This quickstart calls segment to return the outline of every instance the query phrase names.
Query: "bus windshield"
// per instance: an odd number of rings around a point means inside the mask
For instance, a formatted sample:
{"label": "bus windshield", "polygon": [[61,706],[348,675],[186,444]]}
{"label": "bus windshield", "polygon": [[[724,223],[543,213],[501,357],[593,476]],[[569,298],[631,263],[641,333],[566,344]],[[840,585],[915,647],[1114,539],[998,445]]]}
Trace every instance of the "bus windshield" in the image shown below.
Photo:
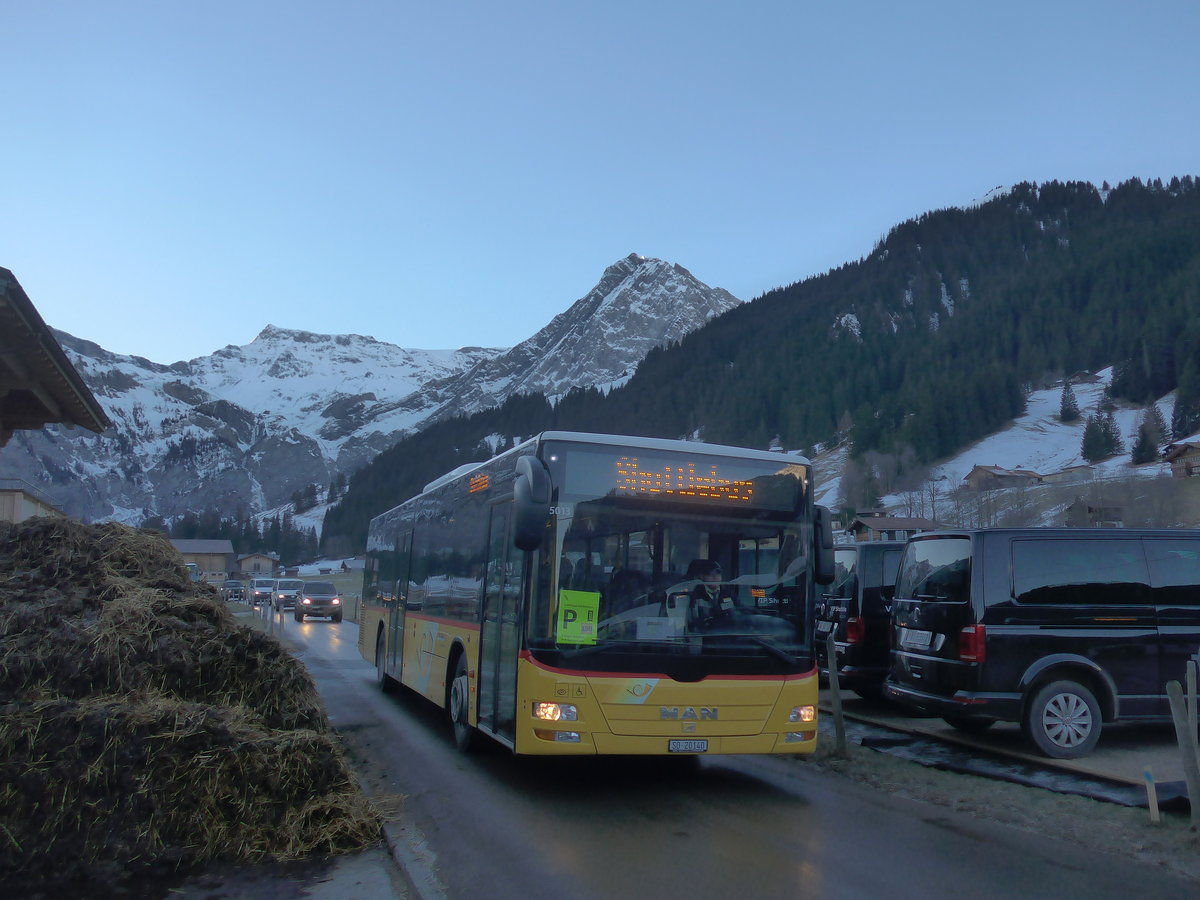
{"label": "bus windshield", "polygon": [[681,465],[679,459],[633,464],[642,470],[631,476],[629,459],[572,448],[566,454],[554,520],[553,545],[542,554],[535,603],[527,621],[528,647],[551,662],[587,656],[587,667],[604,671],[634,665],[679,675],[681,664],[698,673],[777,672],[810,667],[807,604],[810,535],[805,535],[796,515],[806,486],[801,475],[785,465],[766,472],[767,464],[730,460]]}

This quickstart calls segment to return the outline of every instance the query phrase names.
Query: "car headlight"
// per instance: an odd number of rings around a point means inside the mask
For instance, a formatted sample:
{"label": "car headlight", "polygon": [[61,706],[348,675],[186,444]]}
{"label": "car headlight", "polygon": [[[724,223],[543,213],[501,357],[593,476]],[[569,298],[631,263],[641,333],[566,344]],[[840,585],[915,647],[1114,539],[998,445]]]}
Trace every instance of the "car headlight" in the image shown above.
{"label": "car headlight", "polygon": [[335,597],[330,602],[334,605],[339,605],[340,603],[340,598]]}
{"label": "car headlight", "polygon": [[309,597],[304,597],[301,601],[302,604],[307,605],[311,605],[312,601]]}

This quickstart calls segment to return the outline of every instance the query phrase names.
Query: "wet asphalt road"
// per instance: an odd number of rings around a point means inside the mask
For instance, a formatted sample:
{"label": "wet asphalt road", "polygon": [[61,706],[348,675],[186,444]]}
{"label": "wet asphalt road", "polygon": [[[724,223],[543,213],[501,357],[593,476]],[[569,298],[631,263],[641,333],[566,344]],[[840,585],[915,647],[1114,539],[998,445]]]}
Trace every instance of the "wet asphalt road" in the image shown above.
{"label": "wet asphalt road", "polygon": [[428,900],[443,898],[652,898],[809,897],[817,898],[1038,897],[1195,897],[1198,886],[1116,856],[1100,856],[966,814],[911,801],[827,776],[794,760],[759,757],[710,758],[689,765],[685,761],[518,759],[493,744],[472,755],[457,754],[440,711],[413,695],[383,695],[373,683],[374,669],[359,658],[355,624],[286,620],[283,631],[318,682],[335,725],[346,735],[357,771],[375,790],[403,795],[391,833],[406,864],[413,895]]}

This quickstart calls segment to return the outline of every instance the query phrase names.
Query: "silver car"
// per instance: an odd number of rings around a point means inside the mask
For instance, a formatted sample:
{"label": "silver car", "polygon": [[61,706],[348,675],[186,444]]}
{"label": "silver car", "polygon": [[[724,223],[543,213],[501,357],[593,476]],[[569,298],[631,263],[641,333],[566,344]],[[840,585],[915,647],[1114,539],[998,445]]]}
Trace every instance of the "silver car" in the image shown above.
{"label": "silver car", "polygon": [[265,606],[270,605],[273,601],[273,597],[276,581],[272,578],[254,578],[250,583],[249,597],[250,603],[255,606]]}
{"label": "silver car", "polygon": [[298,597],[304,588],[304,582],[300,579],[291,579],[286,578],[276,580],[274,594],[274,609],[279,610],[294,609]]}

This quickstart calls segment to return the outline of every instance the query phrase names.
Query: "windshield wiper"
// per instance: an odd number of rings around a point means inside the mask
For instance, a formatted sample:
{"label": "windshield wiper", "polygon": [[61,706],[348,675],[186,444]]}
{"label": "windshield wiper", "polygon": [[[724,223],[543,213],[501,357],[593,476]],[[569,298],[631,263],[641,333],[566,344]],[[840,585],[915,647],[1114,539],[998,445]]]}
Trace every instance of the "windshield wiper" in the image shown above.
{"label": "windshield wiper", "polygon": [[742,635],[767,650],[770,654],[793,666],[797,662],[797,658],[788,652],[781,646],[769,638],[759,635]]}

